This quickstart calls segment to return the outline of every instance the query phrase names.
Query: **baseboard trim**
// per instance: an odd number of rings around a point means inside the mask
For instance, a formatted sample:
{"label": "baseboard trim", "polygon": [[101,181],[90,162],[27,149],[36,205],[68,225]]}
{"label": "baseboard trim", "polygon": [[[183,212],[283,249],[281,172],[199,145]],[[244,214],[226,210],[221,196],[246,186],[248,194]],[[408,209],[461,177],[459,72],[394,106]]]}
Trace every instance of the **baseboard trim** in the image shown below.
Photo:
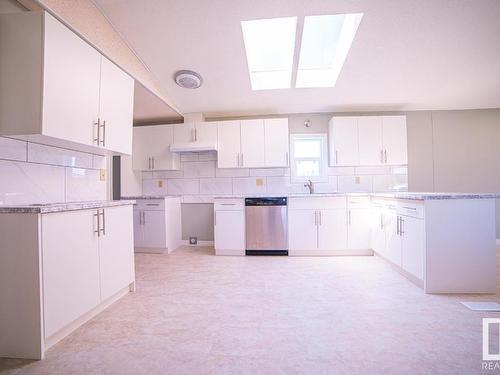
{"label": "baseboard trim", "polygon": [[220,256],[245,256],[245,250],[227,250],[215,249],[215,255]]}
{"label": "baseboard trim", "polygon": [[182,240],[181,243],[181,245],[186,246],[194,246],[192,247],[201,246],[214,246],[214,241],[197,241],[199,242],[195,245],[190,244],[189,241],[190,240]]}
{"label": "baseboard trim", "polygon": [[347,249],[345,250],[289,250],[289,256],[371,256],[375,253],[370,249],[351,250]]}

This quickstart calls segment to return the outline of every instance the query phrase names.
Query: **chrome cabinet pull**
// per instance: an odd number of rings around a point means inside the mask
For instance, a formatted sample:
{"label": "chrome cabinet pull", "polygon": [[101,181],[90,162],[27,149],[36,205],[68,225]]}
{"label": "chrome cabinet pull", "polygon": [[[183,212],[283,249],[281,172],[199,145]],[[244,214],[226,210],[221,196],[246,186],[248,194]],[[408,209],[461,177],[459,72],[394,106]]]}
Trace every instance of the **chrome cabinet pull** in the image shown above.
{"label": "chrome cabinet pull", "polygon": [[403,229],[404,229],[404,225],[403,227],[404,222],[403,218],[400,218],[400,234],[401,236],[405,234],[403,233],[405,233]]}
{"label": "chrome cabinet pull", "polygon": [[385,148],[384,152],[385,158],[385,162],[387,165],[387,151]]}
{"label": "chrome cabinet pull", "polygon": [[348,224],[351,225],[351,210],[348,210]]}
{"label": "chrome cabinet pull", "polygon": [[93,218],[97,218],[97,230],[94,230],[94,233],[97,233],[98,237],[100,237],[100,219],[99,210],[96,210],[96,214],[92,215],[95,217]]}
{"label": "chrome cabinet pull", "polygon": [[146,204],[146,206],[158,206],[161,204],[155,203],[150,203]]}
{"label": "chrome cabinet pull", "polygon": [[335,151],[335,164],[338,164],[338,151]]}
{"label": "chrome cabinet pull", "polygon": [[106,235],[105,228],[106,224],[105,226],[105,211],[104,208],[100,214],[102,217],[102,227],[101,232],[103,236]]}
{"label": "chrome cabinet pull", "polygon": [[241,165],[243,168],[244,164],[244,155],[245,154],[241,153]]}
{"label": "chrome cabinet pull", "polygon": [[380,153],[380,161],[382,165],[384,162],[384,152],[381,148]]}
{"label": "chrome cabinet pull", "polygon": [[154,171],[155,167],[155,157],[152,157],[152,168]]}
{"label": "chrome cabinet pull", "polygon": [[286,155],[286,166],[289,166],[289,153],[287,150]]}
{"label": "chrome cabinet pull", "polygon": [[194,132],[194,140],[197,141],[197,130],[195,127]]}
{"label": "chrome cabinet pull", "polygon": [[237,165],[239,168],[240,164],[240,155],[241,154],[237,153]]}
{"label": "chrome cabinet pull", "polygon": [[95,141],[98,146],[100,143],[100,118],[98,118],[97,122],[94,122],[94,127],[95,125],[97,129],[96,133],[97,137],[93,139],[94,143]]}
{"label": "chrome cabinet pull", "polygon": [[316,227],[318,224],[317,213],[319,212],[315,211],[314,212],[314,222]]}
{"label": "chrome cabinet pull", "polygon": [[412,210],[416,211],[418,209],[414,207],[408,207],[404,206],[403,208],[405,209]]}
{"label": "chrome cabinet pull", "polygon": [[146,224],[146,211],[143,211],[143,224]]}
{"label": "chrome cabinet pull", "polygon": [[151,169],[151,157],[148,157],[148,169]]}
{"label": "chrome cabinet pull", "polygon": [[318,212],[319,216],[319,224],[321,227],[322,223],[322,212],[320,211]]}
{"label": "chrome cabinet pull", "polygon": [[103,130],[103,136],[101,142],[102,146],[105,147],[106,133],[106,120],[103,120],[103,124],[101,126]]}
{"label": "chrome cabinet pull", "polygon": [[216,213],[217,211],[214,211],[214,226],[218,225],[217,224],[217,223],[216,216],[217,218]]}
{"label": "chrome cabinet pull", "polygon": [[397,235],[400,235],[399,222],[399,216],[397,216]]}
{"label": "chrome cabinet pull", "polygon": [[138,211],[139,219],[139,225],[142,225],[142,211]]}

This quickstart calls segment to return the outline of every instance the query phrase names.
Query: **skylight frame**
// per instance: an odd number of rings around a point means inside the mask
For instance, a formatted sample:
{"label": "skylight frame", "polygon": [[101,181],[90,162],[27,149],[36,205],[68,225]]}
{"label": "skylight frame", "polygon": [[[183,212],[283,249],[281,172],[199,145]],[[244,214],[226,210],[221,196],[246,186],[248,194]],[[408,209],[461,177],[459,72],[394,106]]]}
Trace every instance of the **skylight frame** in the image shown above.
{"label": "skylight frame", "polygon": [[[252,91],[261,90],[284,89],[292,87],[292,76],[294,65],[294,57],[296,41],[297,17],[283,17],[278,18],[241,21],[241,25],[247,60],[247,64],[251,83]],[[271,61],[274,56],[274,61]]]}

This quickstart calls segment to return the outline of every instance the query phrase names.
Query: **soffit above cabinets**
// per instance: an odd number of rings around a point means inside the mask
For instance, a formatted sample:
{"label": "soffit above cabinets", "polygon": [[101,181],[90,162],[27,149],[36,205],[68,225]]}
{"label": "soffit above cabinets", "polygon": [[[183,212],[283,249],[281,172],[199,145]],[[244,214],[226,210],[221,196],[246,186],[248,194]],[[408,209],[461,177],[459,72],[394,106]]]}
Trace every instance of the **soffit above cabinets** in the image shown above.
{"label": "soffit above cabinets", "polygon": [[139,82],[135,81],[134,108],[134,113],[133,117],[134,125],[143,124],[168,123],[177,123],[183,120],[182,116],[143,86]]}
{"label": "soffit above cabinets", "polygon": [[[500,58],[500,2],[496,0],[473,1],[456,0],[451,3],[447,0],[424,1],[398,0],[322,1],[258,0],[245,2],[225,0],[215,2],[190,0],[174,1],[94,0],[108,19],[149,68],[163,90],[169,94],[181,113],[202,112],[208,117],[216,117],[292,113],[409,110],[426,109],[492,108],[500,106],[500,77],[498,65]],[[331,88],[316,88],[252,91],[249,76],[240,21],[285,17],[297,17],[297,29],[301,29],[305,16],[342,14],[363,12],[363,18],[335,86]],[[202,74],[204,81],[203,86],[196,90],[186,90],[177,86],[171,76],[179,69],[190,69]]]}

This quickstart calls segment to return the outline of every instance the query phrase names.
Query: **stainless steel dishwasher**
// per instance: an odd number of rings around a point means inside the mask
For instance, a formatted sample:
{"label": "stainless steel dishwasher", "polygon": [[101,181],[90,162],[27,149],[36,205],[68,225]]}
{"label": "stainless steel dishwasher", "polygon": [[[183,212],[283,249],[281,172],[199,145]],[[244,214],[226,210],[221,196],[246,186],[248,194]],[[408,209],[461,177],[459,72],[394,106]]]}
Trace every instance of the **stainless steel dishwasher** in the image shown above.
{"label": "stainless steel dishwasher", "polygon": [[267,198],[245,198],[246,239],[246,255],[288,255],[288,240],[287,201],[287,197],[271,197]]}

